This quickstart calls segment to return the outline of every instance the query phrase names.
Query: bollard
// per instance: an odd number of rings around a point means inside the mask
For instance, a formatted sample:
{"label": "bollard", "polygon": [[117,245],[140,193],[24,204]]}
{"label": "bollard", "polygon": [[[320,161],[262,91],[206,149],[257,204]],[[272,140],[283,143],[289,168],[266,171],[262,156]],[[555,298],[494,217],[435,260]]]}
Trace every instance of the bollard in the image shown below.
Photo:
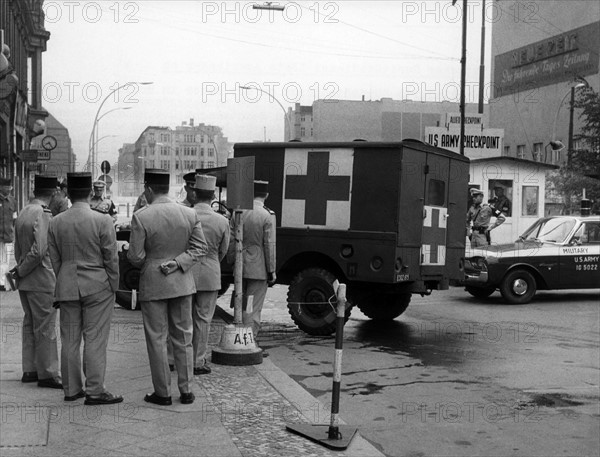
{"label": "bollard", "polygon": [[333,284],[337,299],[336,328],[335,350],[333,372],[332,401],[330,420],[329,426],[318,424],[287,424],[286,429],[292,432],[305,437],[322,445],[331,449],[338,450],[347,448],[358,429],[354,427],[339,424],[339,401],[341,385],[343,342],[343,330],[345,322],[346,296],[346,284],[339,284],[337,280]]}
{"label": "bollard", "polygon": [[220,342],[218,347],[213,348],[211,357],[211,361],[216,364],[237,366],[246,365],[256,365],[262,363],[262,349],[258,348],[255,343],[252,327],[246,327],[243,323],[242,314],[243,296],[242,285],[243,263],[242,253],[243,247],[243,227],[242,210],[236,209],[234,212],[234,218],[236,253],[234,275],[234,321],[233,325],[227,325],[222,333]]}

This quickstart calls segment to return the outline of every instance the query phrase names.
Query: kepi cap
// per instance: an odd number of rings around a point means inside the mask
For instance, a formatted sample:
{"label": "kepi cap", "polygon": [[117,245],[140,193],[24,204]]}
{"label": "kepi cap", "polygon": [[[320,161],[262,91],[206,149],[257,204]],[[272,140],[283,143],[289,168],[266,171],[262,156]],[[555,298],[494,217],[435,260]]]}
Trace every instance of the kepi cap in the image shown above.
{"label": "kepi cap", "polygon": [[472,188],[470,191],[472,197],[476,196],[477,195],[484,195],[483,191],[479,190],[481,189]]}
{"label": "kepi cap", "polygon": [[208,191],[214,191],[216,187],[216,183],[217,177],[209,175],[197,174],[195,177],[195,182],[192,187],[197,190]]}
{"label": "kepi cap", "polygon": [[254,194],[258,193],[265,194],[269,192],[269,185],[268,181],[255,180],[254,183]]}
{"label": "kepi cap", "polygon": [[144,177],[144,184],[149,186],[156,185],[169,186],[170,182],[170,175],[168,171],[161,169],[156,169],[150,168],[145,170]]}
{"label": "kepi cap", "polygon": [[35,191],[46,190],[55,190],[58,186],[58,180],[55,176],[39,175],[35,175],[34,180],[34,187]]}
{"label": "kepi cap", "polygon": [[92,177],[91,173],[87,172],[73,172],[71,173],[67,173],[67,187],[68,191],[78,191],[85,190],[90,191],[92,187]]}

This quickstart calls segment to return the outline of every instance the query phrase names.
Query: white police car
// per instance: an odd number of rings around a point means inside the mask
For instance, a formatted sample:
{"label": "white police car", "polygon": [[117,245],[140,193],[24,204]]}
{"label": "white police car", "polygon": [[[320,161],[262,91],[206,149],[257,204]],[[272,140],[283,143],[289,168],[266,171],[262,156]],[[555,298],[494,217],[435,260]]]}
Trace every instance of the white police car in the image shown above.
{"label": "white police car", "polygon": [[505,301],[512,304],[527,304],[534,296],[537,290],[600,288],[600,217],[556,216],[538,219],[515,243],[490,246],[469,250],[469,256],[461,259],[460,267],[464,274],[464,284],[468,292],[478,298],[486,298],[499,289]]}

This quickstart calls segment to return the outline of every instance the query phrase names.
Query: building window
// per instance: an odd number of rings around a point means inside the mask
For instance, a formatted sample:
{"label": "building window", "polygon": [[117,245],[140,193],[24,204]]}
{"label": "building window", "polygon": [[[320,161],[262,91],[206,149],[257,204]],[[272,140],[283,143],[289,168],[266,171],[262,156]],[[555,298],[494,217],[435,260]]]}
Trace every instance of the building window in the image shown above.
{"label": "building window", "polygon": [[208,149],[208,156],[210,157],[214,157],[214,149],[210,147]]}
{"label": "building window", "polygon": [[313,128],[311,128],[310,131],[310,135],[312,138],[313,134]]}
{"label": "building window", "polygon": [[540,161],[542,150],[543,143],[534,143],[533,146],[533,160],[536,161]]}
{"label": "building window", "polygon": [[200,149],[200,156],[204,156],[204,149],[202,146]]}
{"label": "building window", "polygon": [[427,196],[427,204],[430,205],[440,206],[444,206],[445,200],[445,182],[441,180],[434,179],[430,179],[429,182]]}
{"label": "building window", "polygon": [[506,156],[510,156],[510,146],[504,146],[504,154],[502,155]]}
{"label": "building window", "polygon": [[176,184],[181,185],[179,184],[183,184],[183,179],[181,175],[177,175],[176,178]]}
{"label": "building window", "polygon": [[300,132],[300,134],[302,137],[305,136],[305,128],[303,127],[301,127]]}
{"label": "building window", "polygon": [[505,216],[510,217],[512,216],[513,186],[513,180],[489,180],[489,184],[488,195],[490,196],[489,203],[492,206],[496,209],[502,212]]}
{"label": "building window", "polygon": [[522,216],[538,216],[539,186],[523,186],[522,201]]}
{"label": "building window", "polygon": [[525,156],[525,145],[518,145],[517,148],[517,158],[519,158],[523,159]]}
{"label": "building window", "polygon": [[175,162],[175,170],[179,170],[179,162]]}
{"label": "building window", "polygon": [[207,167],[210,168],[216,167],[215,166],[215,165],[214,161],[208,161]]}

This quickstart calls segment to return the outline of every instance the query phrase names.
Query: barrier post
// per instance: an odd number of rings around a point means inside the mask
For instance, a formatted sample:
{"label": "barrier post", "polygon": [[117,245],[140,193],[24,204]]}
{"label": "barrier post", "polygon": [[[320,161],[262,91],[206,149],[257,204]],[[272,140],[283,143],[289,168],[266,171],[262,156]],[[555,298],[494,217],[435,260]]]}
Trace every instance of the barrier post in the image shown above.
{"label": "barrier post", "polygon": [[339,284],[337,279],[333,285],[337,300],[335,353],[334,357],[331,413],[329,426],[318,424],[287,424],[286,429],[332,449],[338,450],[347,448],[358,429],[354,427],[339,424],[339,401],[341,386],[343,341],[343,330],[345,322],[346,298],[346,284]]}

